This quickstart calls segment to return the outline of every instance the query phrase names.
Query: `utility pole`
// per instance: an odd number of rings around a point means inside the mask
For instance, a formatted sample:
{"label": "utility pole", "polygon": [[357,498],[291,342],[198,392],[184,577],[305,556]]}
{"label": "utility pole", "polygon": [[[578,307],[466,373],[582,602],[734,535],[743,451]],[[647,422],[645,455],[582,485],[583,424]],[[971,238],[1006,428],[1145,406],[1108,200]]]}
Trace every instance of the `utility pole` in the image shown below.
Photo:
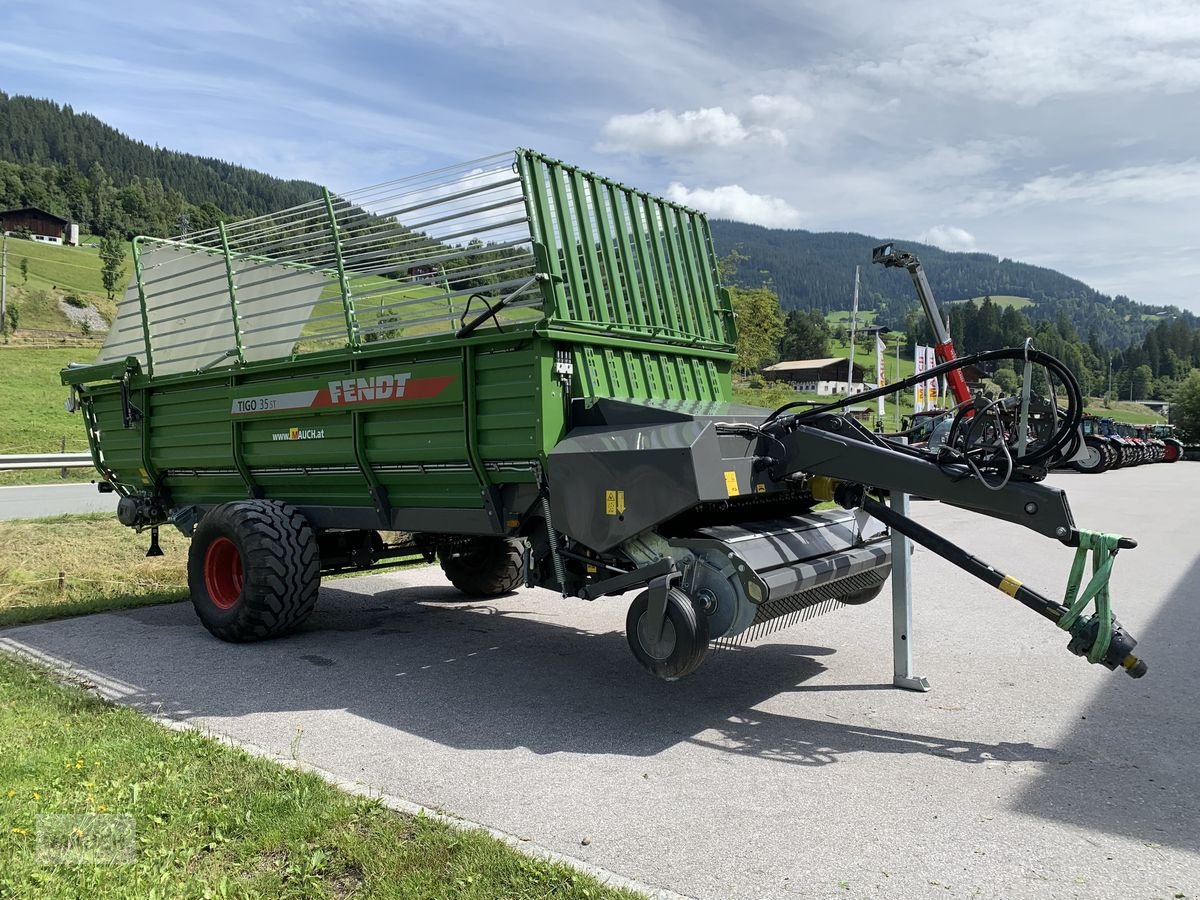
{"label": "utility pole", "polygon": [[4,230],[0,239],[0,336],[7,338],[6,278],[7,260],[7,243],[8,231]]}
{"label": "utility pole", "polygon": [[856,266],[852,309],[850,323],[850,341],[848,375],[846,394],[847,397],[851,396],[854,370],[855,331],[859,301],[860,279],[860,267]]}
{"label": "utility pole", "polygon": [[[894,392],[896,407],[896,429],[898,433],[901,429],[900,398],[901,391]],[[900,366],[900,348],[901,342],[898,335],[896,347],[896,368],[895,383],[899,383],[901,379]]]}

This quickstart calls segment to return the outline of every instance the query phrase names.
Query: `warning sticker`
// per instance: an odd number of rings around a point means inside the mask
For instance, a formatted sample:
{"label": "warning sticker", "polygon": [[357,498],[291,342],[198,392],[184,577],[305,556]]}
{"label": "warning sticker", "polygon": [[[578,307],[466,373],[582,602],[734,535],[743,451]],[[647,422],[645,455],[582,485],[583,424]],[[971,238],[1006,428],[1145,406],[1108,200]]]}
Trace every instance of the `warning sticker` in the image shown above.
{"label": "warning sticker", "polygon": [[727,494],[730,497],[738,496],[740,492],[735,471],[725,471],[724,475]]}
{"label": "warning sticker", "polygon": [[625,492],[622,490],[605,490],[605,514],[612,516],[624,513],[626,508],[625,503]]}

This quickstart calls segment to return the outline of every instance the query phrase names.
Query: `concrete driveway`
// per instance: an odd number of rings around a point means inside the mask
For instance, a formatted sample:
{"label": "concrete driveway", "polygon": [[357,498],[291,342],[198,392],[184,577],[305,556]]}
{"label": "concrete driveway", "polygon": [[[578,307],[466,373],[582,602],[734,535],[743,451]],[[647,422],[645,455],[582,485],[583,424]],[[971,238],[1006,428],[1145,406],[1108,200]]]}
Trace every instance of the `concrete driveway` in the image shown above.
{"label": "concrete driveway", "polygon": [[[1200,616],[1200,555],[1195,538],[1200,466],[1181,462],[1091,476],[1054,475],[1069,491],[1081,526],[1129,533],[1142,543],[1116,561],[1115,611],[1139,638],[1151,672],[1139,682],[1086,664],[1065,651],[1065,633],[920,548],[915,559],[913,645],[919,670],[934,690],[919,695],[891,688],[890,606],[886,595],[866,607],[846,608],[768,637],[754,648],[712,654],[694,676],[672,685],[655,681],[633,662],[623,636],[625,600],[587,602],[526,590],[489,603],[461,603],[435,569],[330,581],[312,622],[298,635],[262,645],[236,647],[209,638],[185,603],[6,630],[0,646],[61,662],[92,678],[113,698],[286,755],[301,726],[300,758],[351,781],[489,826],[645,883],[699,897],[812,897],[1195,898],[1200,892]],[[1033,586],[1056,595],[1065,583],[1072,551],[1021,529],[932,503],[915,502],[913,515]]]}

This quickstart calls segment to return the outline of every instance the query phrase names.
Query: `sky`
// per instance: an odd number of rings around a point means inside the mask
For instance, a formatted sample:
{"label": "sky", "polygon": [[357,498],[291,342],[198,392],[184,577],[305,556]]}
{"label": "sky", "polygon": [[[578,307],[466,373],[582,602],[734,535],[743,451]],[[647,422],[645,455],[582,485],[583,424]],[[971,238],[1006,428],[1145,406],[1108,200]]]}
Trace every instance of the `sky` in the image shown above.
{"label": "sky", "polygon": [[599,4],[571,0],[336,0],[152,2],[126,0],[117,15],[92,0],[4,0],[0,5],[0,90],[66,102],[147,143],[234,161],[278,176],[308,179],[345,191],[523,145],[720,216],[764,225],[924,241],[951,250],[975,250],[1058,269],[1109,293],[1200,310],[1200,5],[1191,0],[1047,0],[808,3],[783,0],[607,0]]}

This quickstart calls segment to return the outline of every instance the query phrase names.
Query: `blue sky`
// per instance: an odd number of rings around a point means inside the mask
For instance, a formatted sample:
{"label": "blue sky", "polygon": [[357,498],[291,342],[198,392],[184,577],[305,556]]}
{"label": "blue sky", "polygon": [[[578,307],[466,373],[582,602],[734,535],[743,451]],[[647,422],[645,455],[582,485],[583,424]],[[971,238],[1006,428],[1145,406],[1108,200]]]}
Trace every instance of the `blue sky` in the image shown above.
{"label": "blue sky", "polygon": [[1200,5],[1191,2],[1012,0],[1001,5],[932,0],[902,3],[676,2],[672,0],[518,0],[297,0],[293,2],[126,2],[117,15],[94,2],[6,0],[0,8],[0,89],[70,103],[149,143],[226,159],[282,176],[312,179],[342,191],[523,144],[721,215],[771,225],[925,240],[950,249],[974,249],[1061,269],[1107,292],[1200,308]]}

